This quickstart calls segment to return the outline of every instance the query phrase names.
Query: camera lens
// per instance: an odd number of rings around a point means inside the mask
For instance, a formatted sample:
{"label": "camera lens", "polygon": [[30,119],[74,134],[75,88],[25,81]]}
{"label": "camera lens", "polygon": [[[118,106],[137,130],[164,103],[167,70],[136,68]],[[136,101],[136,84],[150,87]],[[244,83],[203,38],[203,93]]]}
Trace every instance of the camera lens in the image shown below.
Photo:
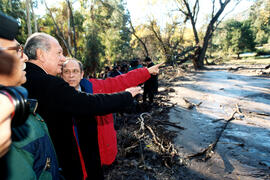
{"label": "camera lens", "polygon": [[12,127],[16,127],[21,125],[24,124],[29,114],[30,110],[27,100],[28,93],[26,89],[20,86],[13,87],[7,86],[0,86],[0,93],[4,94],[12,98],[9,99],[11,99],[15,107],[15,113],[13,118],[12,119],[11,125]]}

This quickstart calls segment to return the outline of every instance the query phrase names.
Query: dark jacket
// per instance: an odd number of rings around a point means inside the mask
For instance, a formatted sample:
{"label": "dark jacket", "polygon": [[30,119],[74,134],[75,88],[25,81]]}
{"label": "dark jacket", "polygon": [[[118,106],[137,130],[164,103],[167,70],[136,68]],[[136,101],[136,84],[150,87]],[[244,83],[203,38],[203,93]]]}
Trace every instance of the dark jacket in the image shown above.
{"label": "dark jacket", "polygon": [[[150,76],[149,71],[145,68],[140,68],[118,76],[113,78],[108,78],[104,80],[91,78],[89,81],[85,79],[81,80],[80,84],[83,91],[96,94],[105,93],[112,93],[119,92],[131,87],[136,86],[141,83],[145,82]],[[115,160],[117,153],[117,143],[116,132],[114,128],[114,120],[112,114],[108,114],[103,116],[96,116],[97,125],[98,131],[98,141],[100,157],[101,161],[101,165],[110,165]],[[84,128],[79,133],[81,132],[84,139],[87,136],[83,134],[88,134],[89,130],[87,130],[87,124],[81,122],[78,127]],[[81,144],[85,145],[85,144],[89,146],[88,140],[84,141],[80,139]],[[82,149],[83,154],[89,152],[89,150]]]}
{"label": "dark jacket", "polygon": [[28,117],[26,121],[23,125],[16,127],[12,127],[12,143],[9,150],[7,154],[0,159],[0,170],[1,168],[0,179],[3,180],[27,180],[31,179],[44,180],[58,180],[60,179],[57,159],[53,145],[50,138],[46,124],[42,118],[38,114],[34,113],[37,102],[31,101],[31,112]]}
{"label": "dark jacket", "polygon": [[[156,75],[151,75],[150,79],[147,80],[144,84],[144,90],[145,92],[149,92],[156,93],[158,89],[158,76]],[[149,68],[150,67],[154,66],[154,64],[152,61],[147,67]]]}
{"label": "dark jacket", "polygon": [[[50,134],[55,147],[59,162],[59,166],[63,168],[65,178],[70,179],[82,179],[82,172],[81,168],[75,140],[74,141],[72,126],[72,118],[79,119],[83,119],[91,117],[95,115],[102,115],[119,111],[126,107],[130,106],[133,102],[133,98],[129,92],[124,92],[116,94],[106,95],[105,94],[93,95],[76,91],[75,88],[71,87],[63,79],[50,75],[46,74],[46,72],[36,65],[31,63],[27,63],[26,72],[27,81],[23,86],[29,91],[29,98],[34,98],[38,100],[39,104],[37,111],[44,119],[47,123]],[[93,117],[89,120],[95,121]],[[93,180],[95,178],[90,175]]]}

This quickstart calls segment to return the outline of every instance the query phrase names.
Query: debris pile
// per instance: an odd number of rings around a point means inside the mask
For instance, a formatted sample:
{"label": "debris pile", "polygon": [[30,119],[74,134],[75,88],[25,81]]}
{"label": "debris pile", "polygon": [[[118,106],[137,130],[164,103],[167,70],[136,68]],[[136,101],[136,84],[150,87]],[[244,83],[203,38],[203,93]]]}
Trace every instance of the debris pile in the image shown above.
{"label": "debris pile", "polygon": [[118,114],[116,118],[117,124],[116,128],[117,132],[118,146],[118,154],[115,162],[111,165],[104,168],[105,179],[116,180],[122,179],[137,180],[142,180],[146,179],[151,180],[160,180],[189,179],[192,177],[189,173],[185,166],[189,161],[179,156],[179,149],[174,146],[173,140],[176,135],[176,131],[168,130],[168,126],[174,127],[180,132],[183,128],[177,123],[169,122],[168,111],[175,105],[169,102],[168,94],[174,90],[170,86],[170,82],[175,78],[183,74],[182,70],[176,70],[172,67],[165,67],[159,78],[160,79],[159,83],[164,89],[164,91],[160,92],[156,96],[155,101],[152,105],[140,103],[141,108],[136,108],[144,111],[131,114]]}

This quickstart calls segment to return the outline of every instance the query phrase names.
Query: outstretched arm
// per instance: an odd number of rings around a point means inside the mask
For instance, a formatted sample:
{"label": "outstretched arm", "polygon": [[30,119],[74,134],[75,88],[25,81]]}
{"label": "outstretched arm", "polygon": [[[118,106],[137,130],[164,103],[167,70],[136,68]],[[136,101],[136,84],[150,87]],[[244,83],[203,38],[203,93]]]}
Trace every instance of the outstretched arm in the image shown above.
{"label": "outstretched arm", "polygon": [[133,87],[143,83],[151,77],[150,75],[152,74],[154,75],[158,74],[159,70],[159,67],[163,64],[159,64],[148,68],[141,68],[133,70],[125,74],[120,75],[113,78],[108,78],[104,80],[96,79],[90,79],[90,83],[92,81],[94,94],[99,93],[110,93],[119,92],[131,87]]}

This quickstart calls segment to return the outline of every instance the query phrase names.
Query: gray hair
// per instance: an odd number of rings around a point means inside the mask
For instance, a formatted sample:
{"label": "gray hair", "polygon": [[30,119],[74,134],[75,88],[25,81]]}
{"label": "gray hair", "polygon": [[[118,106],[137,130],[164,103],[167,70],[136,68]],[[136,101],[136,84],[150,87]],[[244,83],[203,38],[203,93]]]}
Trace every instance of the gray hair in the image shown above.
{"label": "gray hair", "polygon": [[66,65],[67,64],[71,61],[74,61],[78,63],[79,67],[81,72],[83,72],[83,66],[82,62],[76,59],[77,58],[71,58],[69,57],[65,59],[67,60],[63,63],[62,68],[62,73],[63,71],[63,70]]}
{"label": "gray hair", "polygon": [[43,33],[35,33],[31,35],[27,40],[24,47],[24,52],[28,57],[28,58],[32,60],[36,60],[37,59],[37,55],[36,53],[37,49],[41,49],[45,51],[46,51],[50,50],[51,46],[49,40],[50,38],[54,38],[53,37],[47,34]]}

